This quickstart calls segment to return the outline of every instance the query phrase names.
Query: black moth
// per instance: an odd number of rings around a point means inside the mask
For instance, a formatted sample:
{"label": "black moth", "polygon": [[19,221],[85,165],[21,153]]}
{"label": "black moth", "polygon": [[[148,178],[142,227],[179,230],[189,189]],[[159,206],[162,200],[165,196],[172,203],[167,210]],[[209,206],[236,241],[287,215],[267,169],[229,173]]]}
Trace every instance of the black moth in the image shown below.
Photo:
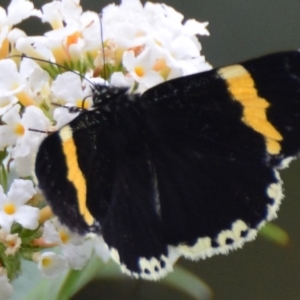
{"label": "black moth", "polygon": [[204,258],[240,247],[246,242],[254,238],[258,229],[267,221],[274,218],[282,198],[281,182],[278,172],[300,152],[300,52],[294,51],[274,54],[228,67],[217,69],[172,80],[153,87],[141,95],[129,94],[126,89],[99,85],[95,85],[93,93],[93,109],[83,110],[78,117],[43,141],[37,154],[35,169],[39,187],[60,221],[74,231],[81,233],[94,232],[102,235],[110,250],[114,259],[119,262],[123,271],[135,277],[150,279],[159,279],[171,270],[174,254],[193,259]]}

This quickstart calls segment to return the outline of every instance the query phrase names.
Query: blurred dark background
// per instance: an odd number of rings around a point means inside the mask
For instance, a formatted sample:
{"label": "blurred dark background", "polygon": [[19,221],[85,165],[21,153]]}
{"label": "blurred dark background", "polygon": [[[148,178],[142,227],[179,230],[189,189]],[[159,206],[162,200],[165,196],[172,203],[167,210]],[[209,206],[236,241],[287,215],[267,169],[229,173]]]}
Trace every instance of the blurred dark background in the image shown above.
{"label": "blurred dark background", "polygon": [[[284,248],[277,246],[260,236],[253,242],[249,243],[241,250],[236,251],[227,256],[217,256],[203,261],[193,262],[182,259],[178,263],[189,269],[206,282],[212,289],[214,293],[214,299],[221,300],[235,299],[252,300],[279,300],[283,299],[300,300],[300,163],[294,162],[289,169],[281,172],[285,185],[285,198],[279,213],[279,218],[274,222],[289,233],[291,240],[290,246]],[[300,47],[300,0],[281,1],[277,0],[253,0],[249,1],[233,0],[166,0],[165,3],[173,7],[187,18],[194,18],[200,21],[209,21],[210,37],[203,37],[201,41],[203,48],[202,52],[210,63],[216,67],[281,50],[296,49]],[[103,299],[191,299],[186,296],[156,283],[152,283],[124,279],[119,281],[99,281],[92,284],[72,300]],[[98,12],[110,1],[98,0],[80,0],[84,10],[93,10]],[[43,32],[41,27],[26,21],[27,31],[31,35]],[[40,7],[45,1],[34,0],[36,7]],[[5,1],[1,0],[1,5],[5,6]]]}

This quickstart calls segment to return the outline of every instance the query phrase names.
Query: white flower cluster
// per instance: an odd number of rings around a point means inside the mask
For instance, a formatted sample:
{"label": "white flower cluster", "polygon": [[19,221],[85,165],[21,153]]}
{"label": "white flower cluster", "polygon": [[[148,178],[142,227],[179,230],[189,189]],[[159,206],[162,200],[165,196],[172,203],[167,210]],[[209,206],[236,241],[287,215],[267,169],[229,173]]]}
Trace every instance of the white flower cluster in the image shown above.
{"label": "white flower cluster", "polygon": [[[33,182],[27,178],[33,175],[34,158],[41,141],[55,124],[56,129],[69,122],[76,115],[61,107],[54,107],[52,103],[68,106],[90,108],[92,104],[91,89],[88,82],[107,82],[112,85],[128,87],[131,91],[140,93],[166,80],[210,69],[210,66],[200,54],[201,45],[195,35],[208,35],[207,24],[188,19],[183,25],[183,16],[167,5],[147,2],[144,6],[137,0],[123,0],[120,5],[111,4],[104,8],[100,25],[98,13],[83,11],[78,0],[68,0],[54,1],[45,5],[39,10],[28,0],[12,0],[7,9],[0,7],[0,245],[4,252],[0,257],[13,256],[22,248],[22,228],[32,233],[31,244],[47,252],[32,252],[32,260],[37,262],[39,268],[45,276],[52,277],[69,268],[82,269],[94,248],[105,260],[109,258],[101,238],[90,240],[75,235],[55,221],[45,221],[40,209],[45,205],[37,194]],[[53,29],[40,36],[27,36],[25,32],[15,26],[32,15],[50,24]],[[12,294],[12,288],[9,282],[16,274],[9,274],[6,260],[0,260],[0,290],[5,300]],[[62,254],[56,254],[48,249],[54,246],[60,246]]]}

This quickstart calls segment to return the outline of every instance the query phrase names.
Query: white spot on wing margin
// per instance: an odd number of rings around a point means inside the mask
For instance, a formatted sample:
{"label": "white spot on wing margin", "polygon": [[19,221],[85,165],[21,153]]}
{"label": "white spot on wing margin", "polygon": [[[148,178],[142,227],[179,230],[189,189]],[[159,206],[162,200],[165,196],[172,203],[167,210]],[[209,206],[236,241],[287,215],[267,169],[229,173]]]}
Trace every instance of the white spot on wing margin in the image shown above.
{"label": "white spot on wing margin", "polygon": [[[149,259],[144,257],[140,257],[138,263],[140,267],[141,273],[133,272],[126,267],[126,265],[120,262],[120,257],[118,251],[114,248],[110,248],[111,257],[120,265],[122,272],[132,277],[137,278],[141,278],[149,280],[157,280],[162,278],[166,276],[169,272],[173,271],[173,265],[179,256],[179,254],[176,255],[176,250],[169,246],[169,253],[168,257],[162,255],[158,258],[153,257]],[[161,266],[161,262],[163,262],[165,266]]]}
{"label": "white spot on wing margin", "polygon": [[269,198],[273,199],[274,203],[268,205],[268,210],[267,221],[269,221],[277,217],[277,212],[284,196],[282,186],[283,183],[280,177],[279,173],[275,168],[274,170],[275,176],[278,181],[277,183],[272,183],[268,186],[266,191]]}
{"label": "white spot on wing margin", "polygon": [[[221,231],[215,240],[220,246],[216,247],[212,247],[212,239],[209,237],[198,238],[196,242],[193,246],[182,244],[177,247],[178,251],[186,258],[193,260],[205,259],[214,255],[219,254],[228,254],[232,250],[237,249],[242,247],[245,242],[253,240],[257,234],[257,230],[248,227],[244,221],[240,220],[236,220],[232,225],[231,229]],[[229,238],[234,242],[232,244],[226,245],[226,239]],[[242,233],[247,231],[247,235],[244,237],[242,237]]]}

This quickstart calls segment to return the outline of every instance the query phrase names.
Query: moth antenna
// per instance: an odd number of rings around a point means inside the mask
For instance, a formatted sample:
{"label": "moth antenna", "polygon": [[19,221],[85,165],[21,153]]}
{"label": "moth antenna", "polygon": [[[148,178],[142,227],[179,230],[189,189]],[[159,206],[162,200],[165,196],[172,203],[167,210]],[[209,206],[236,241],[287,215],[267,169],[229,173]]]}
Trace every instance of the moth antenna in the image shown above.
{"label": "moth antenna", "polygon": [[60,64],[39,58],[34,57],[23,54],[21,55],[16,55],[8,56],[8,58],[28,58],[37,61],[48,63],[56,66],[71,72],[77,75],[81,78],[85,80],[89,83],[95,87],[97,85],[91,81],[83,75],[67,67],[60,65]]}
{"label": "moth antenna", "polygon": [[82,101],[82,105],[81,110],[82,110],[86,109],[84,108],[84,104],[87,98],[92,97],[92,95],[87,95],[89,96],[84,97]]}
{"label": "moth antenna", "polygon": [[63,105],[53,102],[50,103],[54,106],[65,108],[68,109],[70,113],[75,113],[79,112],[83,110],[85,110],[84,107],[84,102],[86,99],[87,98],[91,96],[87,96],[82,100],[83,102],[82,106],[81,108],[76,106],[69,106]]}
{"label": "moth antenna", "polygon": [[106,69],[105,52],[104,42],[103,31],[102,14],[103,13],[99,13],[100,30],[101,45],[102,49],[103,57],[103,76],[106,82],[107,76]]}
{"label": "moth antenna", "polygon": [[28,128],[29,131],[37,132],[42,133],[48,134],[52,132],[49,131],[39,130],[38,129]]}

